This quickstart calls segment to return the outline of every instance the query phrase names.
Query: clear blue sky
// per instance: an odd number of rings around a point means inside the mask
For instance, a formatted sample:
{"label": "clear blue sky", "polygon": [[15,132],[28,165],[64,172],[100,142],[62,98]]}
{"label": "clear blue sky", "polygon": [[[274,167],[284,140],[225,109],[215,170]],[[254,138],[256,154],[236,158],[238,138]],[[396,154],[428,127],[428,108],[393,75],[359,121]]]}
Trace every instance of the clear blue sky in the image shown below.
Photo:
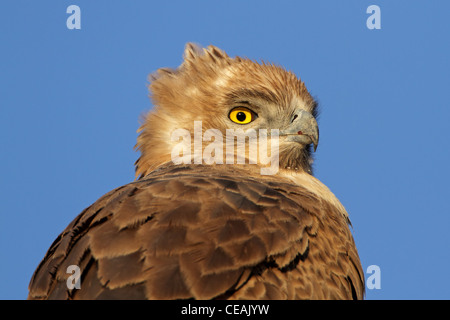
{"label": "clear blue sky", "polygon": [[[165,1],[36,1],[2,0],[0,16],[0,299],[25,299],[31,275],[55,238],[77,214],[103,194],[134,179],[134,162],[139,155],[133,150],[140,115],[152,108],[146,87],[148,74],[160,67],[175,67],[180,64],[185,43],[191,41],[204,45],[215,44],[232,56],[239,55],[280,64],[300,75],[321,105],[320,128],[321,140],[316,155],[315,173],[338,197],[348,210],[353,224],[353,232],[364,268],[377,264],[381,270],[381,290],[367,290],[367,299],[450,299],[450,195],[449,178],[450,150],[449,135],[450,42],[449,1],[333,1]],[[381,30],[369,30],[366,26],[367,6],[377,4],[381,10]],[[81,7],[81,30],[68,30],[66,9],[71,3]]]}

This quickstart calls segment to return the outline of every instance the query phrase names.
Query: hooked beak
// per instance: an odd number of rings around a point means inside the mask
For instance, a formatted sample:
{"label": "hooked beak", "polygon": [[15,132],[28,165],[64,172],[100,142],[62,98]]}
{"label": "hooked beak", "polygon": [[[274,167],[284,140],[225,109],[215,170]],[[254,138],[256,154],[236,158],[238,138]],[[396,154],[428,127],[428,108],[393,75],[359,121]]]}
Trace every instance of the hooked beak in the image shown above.
{"label": "hooked beak", "polygon": [[289,126],[286,128],[280,131],[280,136],[287,136],[287,141],[298,142],[307,145],[312,143],[314,146],[314,151],[316,151],[318,145],[319,137],[319,132],[318,125],[316,120],[311,113],[303,110],[299,110]]}

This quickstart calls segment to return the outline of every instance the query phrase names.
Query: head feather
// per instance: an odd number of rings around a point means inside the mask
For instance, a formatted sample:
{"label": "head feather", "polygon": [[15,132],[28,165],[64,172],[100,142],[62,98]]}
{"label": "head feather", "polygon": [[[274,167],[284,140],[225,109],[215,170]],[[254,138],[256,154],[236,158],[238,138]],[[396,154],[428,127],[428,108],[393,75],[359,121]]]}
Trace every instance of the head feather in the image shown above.
{"label": "head feather", "polygon": [[[184,61],[177,69],[161,68],[149,76],[149,89],[154,108],[147,115],[138,131],[140,133],[135,148],[142,153],[136,164],[136,175],[142,177],[165,163],[171,161],[171,151],[176,142],[171,142],[171,133],[176,129],[185,129],[193,132],[194,121],[202,120],[203,131],[210,128],[226,131],[227,125],[227,116],[230,103],[239,96],[246,92],[271,101],[280,114],[289,113],[290,106],[301,104],[312,112],[316,104],[308,92],[303,82],[292,73],[279,66],[264,62],[260,63],[244,58],[231,58],[223,50],[211,45],[206,48],[202,48],[189,42],[184,49]],[[306,163],[309,153],[298,158],[301,163]]]}

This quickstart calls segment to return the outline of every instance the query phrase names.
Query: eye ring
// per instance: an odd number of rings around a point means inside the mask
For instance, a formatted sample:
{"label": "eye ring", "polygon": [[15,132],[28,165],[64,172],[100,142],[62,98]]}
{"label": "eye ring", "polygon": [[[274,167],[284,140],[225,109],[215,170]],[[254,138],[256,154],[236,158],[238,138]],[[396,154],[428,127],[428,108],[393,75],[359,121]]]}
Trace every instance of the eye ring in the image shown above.
{"label": "eye ring", "polygon": [[257,117],[256,113],[249,109],[244,107],[237,107],[233,109],[232,109],[229,114],[229,119],[235,123],[240,124],[247,124],[255,120]]}

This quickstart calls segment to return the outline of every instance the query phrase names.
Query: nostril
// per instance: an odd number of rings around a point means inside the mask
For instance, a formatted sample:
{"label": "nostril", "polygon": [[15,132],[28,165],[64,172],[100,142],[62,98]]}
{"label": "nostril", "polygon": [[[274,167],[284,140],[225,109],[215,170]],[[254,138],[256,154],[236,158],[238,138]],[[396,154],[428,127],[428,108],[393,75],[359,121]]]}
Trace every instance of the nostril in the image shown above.
{"label": "nostril", "polygon": [[297,114],[295,115],[294,116],[291,122],[291,123],[295,121],[295,119],[299,116]]}

